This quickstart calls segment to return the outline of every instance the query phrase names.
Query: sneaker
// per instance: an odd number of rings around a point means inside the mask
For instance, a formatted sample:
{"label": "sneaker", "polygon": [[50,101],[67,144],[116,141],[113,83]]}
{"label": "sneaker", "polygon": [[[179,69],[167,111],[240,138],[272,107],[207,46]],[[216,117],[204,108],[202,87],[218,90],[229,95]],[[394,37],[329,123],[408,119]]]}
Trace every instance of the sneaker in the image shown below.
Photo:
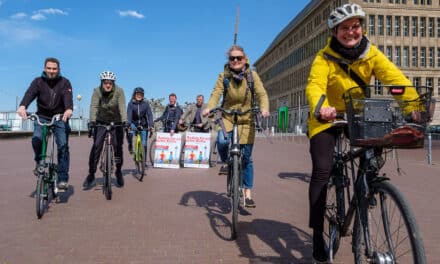
{"label": "sneaker", "polygon": [[59,191],[63,191],[67,190],[69,185],[68,184],[68,183],[64,181],[61,181],[59,182],[57,188],[58,186]]}
{"label": "sneaker", "polygon": [[246,198],[245,201],[245,207],[250,208],[255,208],[256,206],[256,205],[253,199],[249,198]]}
{"label": "sneaker", "polygon": [[132,144],[129,144],[128,146],[128,150],[130,154],[133,154],[134,153]]}
{"label": "sneaker", "polygon": [[316,264],[317,263],[327,263],[328,257],[327,251],[326,250],[325,243],[322,232],[314,232],[313,235],[313,258]]}
{"label": "sneaker", "polygon": [[124,180],[122,174],[123,173],[119,170],[117,170],[115,174],[116,176],[117,183],[119,187],[123,187],[124,185]]}
{"label": "sneaker", "polygon": [[90,189],[93,185],[95,178],[94,174],[90,173],[86,178],[83,183],[84,190],[85,189]]}
{"label": "sneaker", "polygon": [[224,164],[225,165],[222,165],[219,171],[218,175],[227,175],[228,173],[228,165]]}

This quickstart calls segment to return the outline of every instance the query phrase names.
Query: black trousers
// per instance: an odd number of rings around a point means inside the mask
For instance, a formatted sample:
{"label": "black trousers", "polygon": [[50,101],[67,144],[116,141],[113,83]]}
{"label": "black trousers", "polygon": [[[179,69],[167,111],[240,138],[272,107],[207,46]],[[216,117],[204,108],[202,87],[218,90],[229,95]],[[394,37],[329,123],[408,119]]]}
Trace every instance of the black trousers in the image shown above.
{"label": "black trousers", "polygon": [[310,139],[310,151],[312,162],[312,174],[309,189],[309,226],[318,232],[323,232],[323,226],[327,189],[327,185],[331,171],[333,162],[333,155],[336,139],[336,132],[332,129],[328,129],[322,132],[321,132]]}
{"label": "black trousers", "polygon": [[[93,134],[94,141],[90,152],[89,161],[89,173],[93,174],[96,173],[97,167],[104,143],[106,130],[105,127],[96,127],[94,131],[94,136]],[[122,127],[116,127],[111,131],[112,139],[112,144],[114,149],[116,168],[118,170],[120,170],[123,164],[123,149],[124,131]]]}

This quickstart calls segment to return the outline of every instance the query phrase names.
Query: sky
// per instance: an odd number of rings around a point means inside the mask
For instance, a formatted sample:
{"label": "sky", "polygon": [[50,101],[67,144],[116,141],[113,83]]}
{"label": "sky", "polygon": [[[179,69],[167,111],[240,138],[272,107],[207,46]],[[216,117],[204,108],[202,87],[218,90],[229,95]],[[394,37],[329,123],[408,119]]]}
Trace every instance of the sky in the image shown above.
{"label": "sky", "polygon": [[[55,57],[60,60],[61,74],[70,80],[73,88],[74,104],[74,117],[80,108],[87,117],[93,89],[99,85],[99,74],[105,70],[113,71],[117,76],[117,84],[124,89],[127,101],[135,87],[140,86],[145,88],[145,98],[165,98],[166,103],[169,94],[175,92],[179,103],[195,102],[196,95],[203,94],[207,101],[217,78],[226,62],[226,51],[233,44],[237,6],[240,10],[237,44],[243,46],[251,64],[260,58],[280,31],[308,4],[309,0],[165,0],[158,1],[134,0],[0,0],[0,111],[13,111],[21,100],[32,80],[41,75],[44,68],[44,60],[48,57]],[[35,102],[28,108],[35,111]],[[79,94],[82,98],[80,102],[76,99]]]}

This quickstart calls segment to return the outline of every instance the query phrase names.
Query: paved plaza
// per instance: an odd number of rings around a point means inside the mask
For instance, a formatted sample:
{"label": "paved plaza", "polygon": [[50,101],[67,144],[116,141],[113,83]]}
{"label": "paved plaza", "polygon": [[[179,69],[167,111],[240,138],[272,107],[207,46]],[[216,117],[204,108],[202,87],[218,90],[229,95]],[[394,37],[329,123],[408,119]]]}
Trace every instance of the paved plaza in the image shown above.
{"label": "paved plaza", "polygon": [[[125,160],[123,170],[126,185],[122,188],[113,187],[113,200],[106,201],[100,186],[87,191],[83,190],[81,184],[88,171],[88,158],[92,139],[73,135],[70,140],[71,161],[70,190],[63,194],[59,203],[52,202],[49,209],[39,221],[36,216],[34,193],[36,178],[32,175],[33,163],[30,138],[0,139],[0,264],[17,264],[80,263],[89,264],[128,263],[132,264],[155,263],[311,263],[311,231],[308,227],[308,204],[307,197],[311,166],[307,139],[303,137],[274,137],[271,142],[265,137],[259,137],[254,149],[255,179],[254,199],[257,205],[255,209],[240,210],[238,238],[235,242],[229,239],[231,217],[229,200],[225,194],[225,176],[217,175],[218,167],[207,169],[159,169],[149,168],[143,182],[139,182],[133,175],[134,164],[124,147]],[[440,148],[434,148],[432,165],[427,165],[426,150],[401,150],[394,154],[389,153],[385,170],[410,202],[416,216],[425,245],[428,263],[440,263],[440,228],[435,225],[440,222],[440,207],[437,203],[440,183]],[[350,238],[344,238],[335,263],[352,263]],[[399,177],[396,172],[396,155],[403,172]]]}

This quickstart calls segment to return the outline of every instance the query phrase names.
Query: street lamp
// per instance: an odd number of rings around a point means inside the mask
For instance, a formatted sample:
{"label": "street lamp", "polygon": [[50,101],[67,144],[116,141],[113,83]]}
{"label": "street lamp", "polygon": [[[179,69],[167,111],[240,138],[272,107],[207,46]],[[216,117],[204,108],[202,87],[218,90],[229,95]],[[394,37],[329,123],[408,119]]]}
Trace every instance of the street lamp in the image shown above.
{"label": "street lamp", "polygon": [[78,102],[78,109],[79,117],[78,121],[79,119],[78,130],[78,136],[80,136],[81,126],[81,121],[82,117],[80,105],[80,100],[81,102],[82,97],[79,93],[76,98],[77,98]]}

